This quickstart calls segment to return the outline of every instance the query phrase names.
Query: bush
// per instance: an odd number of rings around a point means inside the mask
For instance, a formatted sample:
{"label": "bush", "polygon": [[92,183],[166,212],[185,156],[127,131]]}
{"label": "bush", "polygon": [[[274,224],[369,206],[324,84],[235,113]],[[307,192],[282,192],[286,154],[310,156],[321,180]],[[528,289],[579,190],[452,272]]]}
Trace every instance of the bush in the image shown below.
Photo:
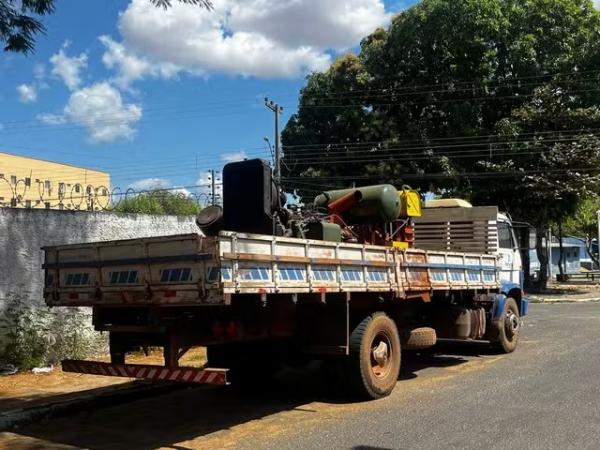
{"label": "bush", "polygon": [[17,294],[12,294],[0,319],[0,362],[17,366],[21,371],[44,365],[55,364],[66,358],[84,358],[101,353],[106,349],[106,340],[95,332],[91,324],[90,315],[77,308],[51,310],[44,306],[32,305],[25,301]]}

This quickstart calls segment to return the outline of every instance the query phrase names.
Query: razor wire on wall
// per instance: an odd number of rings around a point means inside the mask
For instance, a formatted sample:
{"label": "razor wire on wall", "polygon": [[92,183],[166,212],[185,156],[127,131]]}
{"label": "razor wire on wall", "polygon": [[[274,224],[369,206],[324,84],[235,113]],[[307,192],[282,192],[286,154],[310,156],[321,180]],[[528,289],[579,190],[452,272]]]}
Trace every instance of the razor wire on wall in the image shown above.
{"label": "razor wire on wall", "polygon": [[[215,192],[201,192],[206,189],[206,185],[200,185],[144,190],[137,190],[130,188],[123,190],[119,187],[111,188],[104,185],[97,185],[77,183],[70,185],[59,183],[56,189],[47,181],[12,177],[8,179],[0,174],[0,183],[5,183],[8,187],[9,196],[0,196],[0,207],[71,210],[108,211],[118,210],[120,205],[130,199],[140,196],[154,197],[159,198],[168,195],[187,200],[202,208],[212,204],[221,204],[221,196]],[[4,191],[0,187],[0,192]]]}

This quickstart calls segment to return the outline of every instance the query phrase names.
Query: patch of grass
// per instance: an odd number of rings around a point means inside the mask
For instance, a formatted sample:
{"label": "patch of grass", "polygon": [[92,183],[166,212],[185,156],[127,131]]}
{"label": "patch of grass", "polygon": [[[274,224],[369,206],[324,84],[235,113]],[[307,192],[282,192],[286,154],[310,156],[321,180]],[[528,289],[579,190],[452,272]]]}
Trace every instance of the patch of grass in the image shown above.
{"label": "patch of grass", "polygon": [[77,308],[63,308],[51,310],[45,306],[30,303],[17,294],[12,294],[8,300],[5,309],[0,317],[0,362],[15,365],[21,370],[27,370],[35,367],[58,363],[61,359],[70,358],[83,358],[100,353],[106,349],[106,338],[101,336],[93,330],[90,315]]}

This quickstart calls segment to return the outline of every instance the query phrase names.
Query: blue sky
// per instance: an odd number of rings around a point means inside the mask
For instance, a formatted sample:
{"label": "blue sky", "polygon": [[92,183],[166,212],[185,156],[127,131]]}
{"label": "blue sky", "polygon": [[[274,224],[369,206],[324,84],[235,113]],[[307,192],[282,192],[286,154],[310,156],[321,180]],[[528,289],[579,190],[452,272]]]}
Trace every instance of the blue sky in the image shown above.
{"label": "blue sky", "polygon": [[325,69],[336,55],[357,47],[361,37],[389,20],[390,14],[400,11],[410,2],[385,0],[214,0],[215,11],[208,13],[195,7],[176,5],[168,13],[151,7],[148,0],[59,0],[56,13],[44,20],[48,33],[38,37],[35,53],[27,56],[0,52],[0,150],[106,170],[111,173],[113,186],[142,188],[198,185],[207,169],[220,170],[226,161],[244,156],[269,158],[262,138],[273,134],[272,115],[263,105],[263,97],[268,96],[284,106],[283,123],[293,111],[307,71]]}

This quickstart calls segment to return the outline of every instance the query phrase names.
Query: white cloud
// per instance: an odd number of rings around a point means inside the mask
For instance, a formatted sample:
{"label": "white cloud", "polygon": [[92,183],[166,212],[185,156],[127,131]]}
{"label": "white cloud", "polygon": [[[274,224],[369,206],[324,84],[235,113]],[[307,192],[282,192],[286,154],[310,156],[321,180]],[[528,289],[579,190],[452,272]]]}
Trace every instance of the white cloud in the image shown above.
{"label": "white cloud", "polygon": [[192,197],[192,192],[185,188],[181,187],[174,187],[174,184],[170,180],[163,178],[146,178],[134,182],[129,185],[129,188],[137,192],[146,191],[167,190],[172,193],[181,195],[187,197]]}
{"label": "white cloud", "polygon": [[46,124],[51,125],[59,125],[64,124],[68,121],[64,115],[60,114],[45,113],[37,116],[37,119]]}
{"label": "white cloud", "polygon": [[74,90],[78,88],[81,82],[80,71],[87,67],[87,55],[83,53],[78,56],[70,57],[66,55],[65,51],[69,44],[66,41],[65,43],[58,53],[51,56],[50,61],[53,67],[51,72],[53,76],[60,78],[70,90]]}
{"label": "white cloud", "polygon": [[355,45],[365,36],[389,19],[382,1],[378,0],[263,0],[239,0],[232,3],[228,26],[235,30],[259,31],[269,38],[288,46],[308,46],[320,48],[346,49]]}
{"label": "white cloud", "polygon": [[31,85],[26,84],[22,84],[16,87],[19,97],[19,101],[23,103],[32,103],[37,101],[37,91],[35,86],[31,84]]}
{"label": "white cloud", "polygon": [[142,118],[142,108],[138,105],[124,103],[119,91],[107,82],[100,82],[72,93],[63,113],[69,121],[81,125],[87,129],[90,141],[95,143],[106,142],[111,142],[118,139],[130,139],[134,136],[136,131],[132,126]]}
{"label": "white cloud", "polygon": [[239,152],[225,153],[221,155],[221,159],[226,163],[241,161],[248,158],[247,152],[243,151],[237,151]]}
{"label": "white cloud", "polygon": [[171,78],[177,74],[178,68],[172,64],[166,63],[153,64],[146,58],[136,54],[122,44],[115,41],[109,36],[103,35],[98,38],[107,49],[101,58],[105,66],[110,69],[116,69],[118,73],[114,80],[117,85],[124,88],[128,87],[132,82],[148,76],[163,78]]}
{"label": "white cloud", "polygon": [[172,183],[168,179],[160,178],[145,178],[130,184],[129,188],[130,188],[136,191],[150,190],[165,189],[172,187]]}
{"label": "white cloud", "polygon": [[199,74],[221,72],[268,78],[277,77],[296,77],[310,71],[323,70],[331,63],[330,49],[341,50],[357,45],[361,37],[390,20],[382,0],[234,0],[220,0],[213,11],[207,11],[197,6],[176,2],[166,11],[156,8],[146,0],[132,0],[119,19],[119,29],[125,41],[121,46],[128,49],[117,56],[119,48],[107,46],[106,65],[119,66],[120,78],[130,80],[153,74],[147,65],[168,64],[173,71],[179,69]]}
{"label": "white cloud", "polygon": [[110,142],[120,139],[132,139],[136,132],[132,126],[142,118],[142,108],[138,105],[124,103],[120,92],[107,82],[100,82],[72,92],[62,114],[39,114],[38,119],[45,123],[55,125],[69,123],[80,125],[87,130],[89,142],[100,143]]}
{"label": "white cloud", "polygon": [[46,69],[44,64],[38,63],[36,65],[35,63],[33,70],[34,78],[37,80],[43,80],[45,77],[46,73]]}

